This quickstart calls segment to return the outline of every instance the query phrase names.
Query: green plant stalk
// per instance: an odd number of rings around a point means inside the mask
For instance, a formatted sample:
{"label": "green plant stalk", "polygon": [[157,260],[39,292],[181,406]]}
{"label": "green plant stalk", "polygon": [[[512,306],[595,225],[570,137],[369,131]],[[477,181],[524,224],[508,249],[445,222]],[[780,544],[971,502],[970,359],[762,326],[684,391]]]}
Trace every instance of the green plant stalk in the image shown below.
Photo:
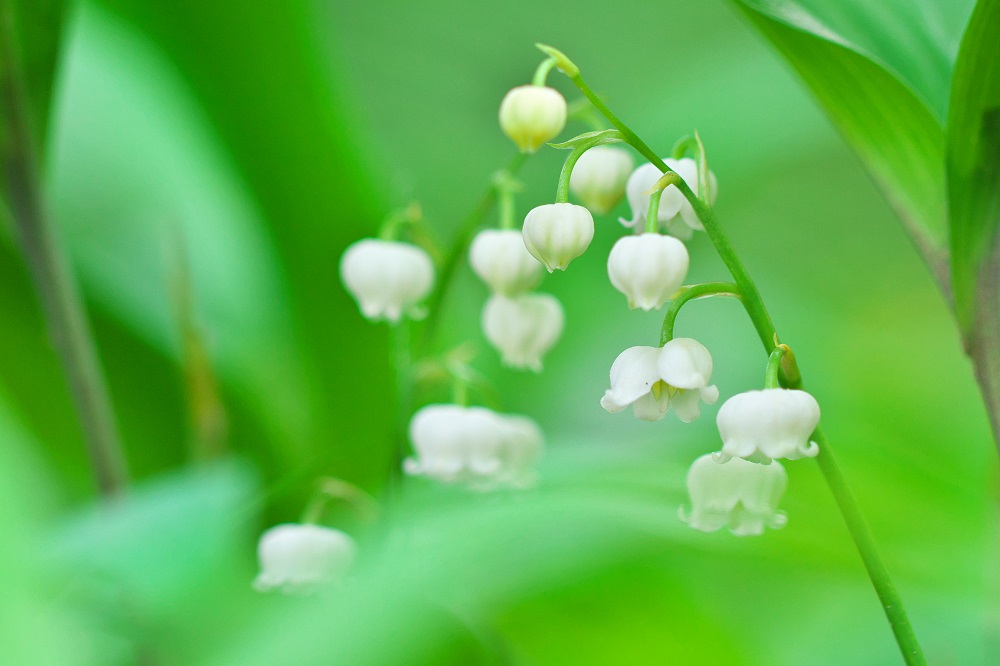
{"label": "green plant stalk", "polygon": [[666,312],[661,330],[660,347],[673,339],[676,319],[681,309],[688,301],[713,296],[728,296],[740,299],[739,289],[735,284],[722,282],[710,282],[683,288],[672,300]]}
{"label": "green plant stalk", "polygon": [[[879,553],[870,530],[834,456],[831,446],[818,427],[813,436],[820,449],[817,461],[851,535],[882,605],[904,660],[910,666],[926,664],[921,648],[909,621],[898,592]],[[767,353],[771,353],[779,343],[777,333],[757,287],[723,231],[712,209],[698,198],[682,179],[677,186],[693,208],[739,289],[742,302]],[[637,151],[664,173],[672,171],[645,143],[606,106],[583,79],[578,70],[566,73],[580,90]],[[802,384],[799,380],[789,388],[799,388]]]}
{"label": "green plant stalk", "polygon": [[27,101],[18,69],[13,42],[12,8],[8,2],[0,0],[0,72],[5,120],[3,154],[7,199],[19,242],[27,261],[34,284],[42,305],[50,337],[62,364],[82,427],[91,466],[100,491],[106,498],[121,493],[127,485],[127,470],[110,399],[82,301],[52,223],[46,214],[43,205],[37,153],[27,114]]}
{"label": "green plant stalk", "polygon": [[781,384],[779,376],[781,367],[782,360],[785,355],[786,346],[777,346],[771,353],[768,360],[765,373],[764,388],[767,389],[780,388]]}
{"label": "green plant stalk", "polygon": [[[428,301],[428,316],[425,322],[420,340],[420,351],[426,352],[428,346],[433,339],[440,323],[442,306],[452,282],[453,276],[466,252],[477,229],[489,213],[497,199],[497,187],[491,183],[490,187],[485,191],[472,211],[467,215],[456,233],[455,240],[444,256],[437,278],[435,286]],[[510,161],[503,170],[509,178],[514,178],[523,166],[529,155],[519,152]]]}

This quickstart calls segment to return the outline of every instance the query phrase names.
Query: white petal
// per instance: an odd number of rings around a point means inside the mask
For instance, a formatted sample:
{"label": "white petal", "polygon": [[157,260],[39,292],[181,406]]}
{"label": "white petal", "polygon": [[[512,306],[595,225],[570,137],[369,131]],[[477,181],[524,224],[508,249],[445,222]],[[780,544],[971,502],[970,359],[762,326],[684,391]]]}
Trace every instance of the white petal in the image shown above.
{"label": "white petal", "polygon": [[340,276],[346,288],[356,300],[363,315],[371,320],[385,319],[396,322],[429,292],[434,280],[434,270],[432,261],[425,251],[416,246],[406,243],[373,239],[362,239],[349,246],[343,254],[340,265]]}
{"label": "white petal", "polygon": [[658,370],[662,379],[667,383],[680,389],[699,389],[707,386],[711,378],[713,370],[713,361],[710,353],[705,347],[695,340],[688,338],[675,338],[665,344],[658,358]]}
{"label": "white petal", "polygon": [[661,307],[680,287],[687,273],[689,262],[688,252],[683,243],[674,238],[656,233],[645,233],[635,236],[626,236],[617,241],[609,254],[608,263],[608,275],[613,286],[627,297],[630,305],[647,311]]}
{"label": "white petal", "polygon": [[501,354],[504,364],[511,367],[541,371],[542,367],[541,359],[559,339],[564,325],[564,316],[562,306],[554,296],[539,293],[522,295],[510,298],[498,295],[492,296],[485,305],[482,318],[482,325],[485,337]]}
{"label": "white petal", "polygon": [[522,152],[532,153],[544,144],[557,136],[565,126],[567,114],[567,106],[565,100],[559,92],[552,88],[544,86],[525,85],[514,88],[508,92],[502,101],[499,112],[499,120],[501,128],[508,137],[512,139]]}
{"label": "white petal", "polygon": [[534,207],[525,218],[522,231],[524,244],[529,253],[544,265],[551,273],[555,270],[565,270],[571,261],[582,254],[588,247],[594,236],[594,222],[591,213],[584,207],[568,203],[555,203]]}
{"label": "white petal", "polygon": [[657,364],[660,348],[655,347],[637,346],[625,350],[618,356],[612,365],[610,372],[611,389],[607,391],[601,401],[602,407],[612,413],[617,413],[651,392],[654,384],[660,380]]}
{"label": "white petal", "polygon": [[543,267],[526,249],[521,232],[516,230],[501,230],[489,229],[481,232],[475,237],[470,247],[469,260],[473,270],[494,292],[510,296],[520,294],[537,286],[542,279]]}
{"label": "white petal", "polygon": [[260,591],[276,589],[292,593],[308,591],[318,586],[342,578],[352,564],[355,553],[354,542],[349,536],[339,530],[308,524],[282,524],[271,528],[262,535],[258,544],[258,554],[261,570],[253,586]]}
{"label": "white petal", "polygon": [[781,458],[794,459],[813,456],[818,453],[818,447],[808,440],[818,424],[820,415],[819,407],[814,398],[804,391],[777,388],[741,393],[727,400],[720,409],[717,418],[720,435],[723,440],[723,452],[729,455],[746,458],[759,454],[766,458]]}
{"label": "white petal", "polygon": [[582,201],[594,214],[605,214],[615,206],[625,193],[626,183],[634,166],[631,155],[622,149],[610,146],[597,146],[586,151],[577,162],[571,174],[570,183],[570,191]]}

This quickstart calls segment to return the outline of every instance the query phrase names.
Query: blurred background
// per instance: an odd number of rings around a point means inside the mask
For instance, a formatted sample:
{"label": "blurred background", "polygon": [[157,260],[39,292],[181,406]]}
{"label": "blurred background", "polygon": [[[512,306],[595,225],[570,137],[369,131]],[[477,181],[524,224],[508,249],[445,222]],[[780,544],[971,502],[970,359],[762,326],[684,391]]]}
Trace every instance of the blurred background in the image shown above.
{"label": "blurred background", "polygon": [[[47,198],[86,298],[136,486],[126,501],[98,508],[80,429],[28,275],[6,220],[0,235],[0,580],[0,662],[15,664],[845,664],[897,663],[898,650],[839,515],[813,461],[790,463],[786,529],[753,539],[692,532],[677,520],[686,468],[698,455],[719,448],[714,406],[689,427],[669,417],[652,425],[599,408],[611,363],[623,348],[657,341],[662,313],[631,312],[606,279],[605,262],[627,205],[600,219],[589,252],[543,283],[566,307],[567,329],[539,375],[504,370],[478,330],[486,290],[463,265],[443,314],[437,353],[471,340],[481,351],[473,365],[493,380],[504,409],[538,419],[548,436],[540,487],[532,492],[483,495],[411,481],[378,525],[365,525],[346,513],[330,518],[361,541],[357,572],[342,589],[300,600],[253,594],[256,536],[271,523],[297,520],[318,476],[336,476],[380,494],[391,463],[394,397],[387,326],[363,321],[336,274],[346,244],[374,233],[385,214],[416,199],[445,242],[515,150],[496,125],[497,106],[507,89],[529,81],[544,41],[566,51],[614,110],[664,155],[679,136],[699,130],[721,187],[717,210],[823,408],[826,427],[933,664],[978,664],[996,661],[996,456],[975,382],[942,296],[886,203],[789,68],[726,1],[692,2],[403,3],[85,0],[67,12],[45,156]],[[749,322],[733,301],[718,298],[685,307],[677,334],[696,337],[712,351],[722,397],[759,386],[766,362]],[[546,148],[523,169],[519,213],[552,200],[563,153]],[[724,278],[725,271],[703,234],[691,241],[691,282]],[[963,22],[926,15],[956,48]],[[549,79],[571,102],[579,96],[556,72]]]}

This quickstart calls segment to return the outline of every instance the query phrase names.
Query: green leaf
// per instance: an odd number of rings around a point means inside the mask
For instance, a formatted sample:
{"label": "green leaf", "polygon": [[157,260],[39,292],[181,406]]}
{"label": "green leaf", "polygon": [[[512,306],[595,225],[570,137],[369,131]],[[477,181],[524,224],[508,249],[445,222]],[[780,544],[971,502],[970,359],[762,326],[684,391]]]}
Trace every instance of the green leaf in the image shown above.
{"label": "green leaf", "polygon": [[[875,3],[841,4],[839,24],[851,28],[843,31],[858,40],[865,38],[864,45],[853,41],[822,21],[804,3],[757,0],[738,0],[738,6],[796,69],[850,145],[854,148],[897,212],[941,283],[947,284],[947,232],[944,179],[944,130],[935,110],[941,82],[948,80],[947,39],[928,36],[923,39],[914,39],[912,31],[886,30],[887,21],[872,20]],[[920,59],[919,66],[911,64],[911,54],[923,53],[927,44],[935,44],[939,57]],[[909,70],[905,78],[894,65]],[[892,56],[893,65],[882,59]],[[857,20],[845,22],[844,15]],[[963,3],[955,3],[957,13]]]}
{"label": "green leaf", "polygon": [[9,3],[9,17],[14,33],[12,43],[20,72],[20,80],[27,94],[28,110],[36,137],[42,146],[47,132],[49,113],[60,50],[65,4],[64,0],[22,0]]}
{"label": "green leaf", "polygon": [[947,142],[948,199],[951,225],[952,281],[956,312],[963,334],[967,337],[974,335],[973,329],[985,314],[982,310],[996,310],[997,290],[996,278],[997,254],[997,229],[1000,224],[1000,55],[996,42],[996,31],[1000,23],[1000,0],[980,0],[969,23],[960,49],[953,80]]}

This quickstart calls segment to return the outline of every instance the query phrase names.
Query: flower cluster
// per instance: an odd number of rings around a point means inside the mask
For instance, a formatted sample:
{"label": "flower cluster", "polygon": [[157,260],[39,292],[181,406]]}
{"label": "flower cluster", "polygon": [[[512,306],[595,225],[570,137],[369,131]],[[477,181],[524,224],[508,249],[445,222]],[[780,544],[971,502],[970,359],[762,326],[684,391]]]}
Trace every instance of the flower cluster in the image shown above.
{"label": "flower cluster", "polygon": [[520,488],[530,486],[534,480],[533,464],[541,451],[542,434],[536,423],[527,417],[501,414],[483,407],[468,407],[456,404],[432,404],[419,409],[410,421],[409,434],[416,455],[404,461],[404,471],[413,476],[422,476],[449,484],[463,484],[475,489],[486,490],[502,486]]}

